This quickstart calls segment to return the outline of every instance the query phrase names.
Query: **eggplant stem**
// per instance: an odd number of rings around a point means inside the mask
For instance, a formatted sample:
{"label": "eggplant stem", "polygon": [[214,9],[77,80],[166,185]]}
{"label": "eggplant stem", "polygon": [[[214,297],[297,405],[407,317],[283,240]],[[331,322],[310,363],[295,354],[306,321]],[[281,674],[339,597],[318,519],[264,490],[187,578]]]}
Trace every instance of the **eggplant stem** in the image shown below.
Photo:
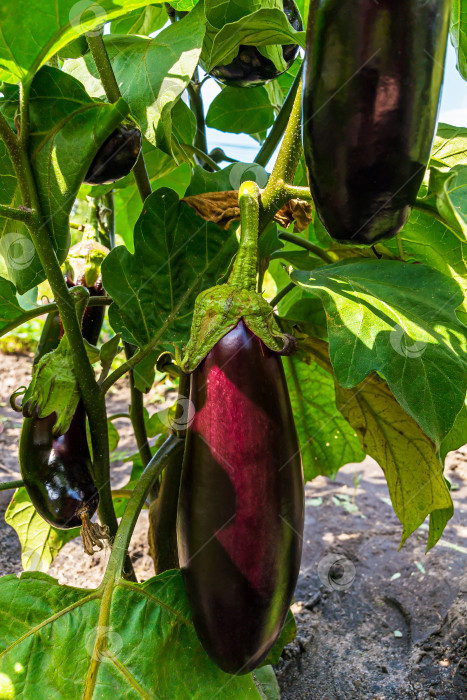
{"label": "eggplant stem", "polygon": [[259,223],[259,197],[260,191],[257,183],[250,181],[242,183],[239,190],[239,201],[241,218],[240,245],[228,282],[230,286],[243,290],[256,291]]}
{"label": "eggplant stem", "polygon": [[99,551],[105,547],[104,542],[110,540],[109,529],[106,525],[102,526],[96,522],[91,522],[89,518],[89,514],[87,506],[83,506],[77,513],[82,520],[81,534],[84,552],[90,556],[92,556],[96,550],[94,549],[96,546]]}

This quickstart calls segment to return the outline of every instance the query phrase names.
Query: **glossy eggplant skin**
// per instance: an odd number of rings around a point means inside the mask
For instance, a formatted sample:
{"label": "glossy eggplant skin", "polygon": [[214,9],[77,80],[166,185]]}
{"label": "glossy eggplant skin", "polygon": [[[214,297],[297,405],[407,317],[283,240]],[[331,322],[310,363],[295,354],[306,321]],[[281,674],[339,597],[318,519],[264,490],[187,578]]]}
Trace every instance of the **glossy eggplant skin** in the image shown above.
{"label": "glossy eggplant skin", "polygon": [[[279,71],[271,60],[262,55],[257,47],[249,45],[240,45],[238,55],[230,64],[217,66],[211,70],[209,74],[223,84],[233,87],[256,87],[276,78],[286,71]],[[303,31],[303,23],[297,6],[293,0],[284,0],[283,5],[284,12],[293,28],[298,31]],[[283,45],[282,50],[284,60],[287,64],[287,71],[298,55],[299,46],[295,44]]]}
{"label": "glossy eggplant skin", "polygon": [[303,96],[303,143],[311,191],[321,220],[333,239],[350,244],[370,244],[395,236],[406,223],[424,177],[435,132],[444,68],[451,1],[447,0],[317,0],[310,5],[306,50]]}
{"label": "glossy eggplant skin", "polygon": [[267,655],[280,633],[291,602],[299,571],[304,519],[304,489],[300,453],[281,358],[270,350],[241,322],[219,341],[192,375],[190,396],[197,413],[188,431],[180,493],[177,531],[180,564],[197,634],[206,651],[218,666],[228,673],[243,674],[257,667]]}
{"label": "glossy eggplant skin", "polygon": [[[19,459],[21,474],[29,496],[37,512],[51,525],[60,529],[67,529],[83,525],[79,513],[85,506],[89,520],[95,514],[98,505],[99,497],[91,475],[91,459],[87,442],[85,409],[80,400],[68,431],[63,435],[54,438],[53,429],[56,418],[54,413],[44,418],[31,417],[23,419],[19,449]],[[88,307],[83,318],[82,331],[84,338],[93,344],[97,343],[101,329],[104,315],[104,307]],[[58,313],[53,325],[53,334],[49,329],[46,321],[39,346],[43,348],[34,361],[39,361],[40,357],[58,347],[59,339],[64,333]],[[91,296],[104,294],[102,287],[89,289]],[[56,327],[56,320],[60,328],[58,334]]]}
{"label": "glossy eggplant skin", "polygon": [[113,132],[102,145],[93,160],[84,179],[84,184],[97,185],[110,184],[119,180],[126,176],[133,168],[137,160],[141,150],[142,142],[141,132],[136,128],[130,128],[122,125]]}
{"label": "glossy eggplant skin", "polygon": [[99,501],[98,494],[91,477],[91,460],[87,442],[84,407],[80,401],[68,432],[57,438],[52,437],[52,429],[56,418],[55,413],[41,419],[33,418],[24,418],[20,443],[19,458],[22,476],[29,496],[35,508],[45,521],[58,529],[66,529],[83,525],[78,513],[85,505],[89,519],[95,512]]}

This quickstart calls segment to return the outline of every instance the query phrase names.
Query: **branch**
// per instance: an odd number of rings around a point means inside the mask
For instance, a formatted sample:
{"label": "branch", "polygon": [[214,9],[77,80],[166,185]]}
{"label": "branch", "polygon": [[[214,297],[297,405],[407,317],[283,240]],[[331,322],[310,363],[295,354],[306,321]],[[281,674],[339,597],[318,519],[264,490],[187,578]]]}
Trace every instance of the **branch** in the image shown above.
{"label": "branch", "polygon": [[279,292],[278,293],[270,302],[271,308],[275,308],[286,295],[296,287],[295,282],[291,282]]}
{"label": "branch", "polygon": [[206,154],[208,150],[206,132],[206,126],[204,113],[204,109],[198,77],[198,69],[196,69],[193,75],[193,80],[188,84],[187,89],[189,97],[190,107],[193,111],[195,115],[197,128],[194,143],[195,147]]}
{"label": "branch", "polygon": [[[32,309],[24,312],[23,314],[1,328],[0,333],[0,337],[7,334],[19,326],[34,318],[58,311],[58,305],[52,302]],[[103,296],[105,297],[90,297],[88,301],[88,306],[90,307],[106,305],[110,305],[113,300],[109,297]]]}
{"label": "branch", "polygon": [[23,486],[24,486],[24,484],[23,480],[15,480],[17,481],[1,482],[0,483],[0,491],[3,491],[17,489]]}
{"label": "branch", "polygon": [[212,171],[220,171],[221,169],[219,165],[206,153],[199,148],[195,146],[191,146],[187,144],[182,144],[181,148],[197,156],[201,160],[211,167]]}
{"label": "branch", "polygon": [[282,138],[288,124],[290,116],[300,84],[301,77],[303,69],[303,63],[299,69],[292,85],[271,130],[256,156],[254,162],[265,168]]}
{"label": "branch", "polygon": [[31,218],[32,211],[28,209],[23,208],[23,209],[11,207],[7,205],[0,204],[0,216],[14,220],[20,221],[27,225],[30,222]]}
{"label": "branch", "polygon": [[281,231],[277,236],[282,240],[284,240],[299,246],[303,248],[322,260],[326,263],[333,263],[335,262],[329,254],[318,246],[303,238],[294,234],[285,231]]}

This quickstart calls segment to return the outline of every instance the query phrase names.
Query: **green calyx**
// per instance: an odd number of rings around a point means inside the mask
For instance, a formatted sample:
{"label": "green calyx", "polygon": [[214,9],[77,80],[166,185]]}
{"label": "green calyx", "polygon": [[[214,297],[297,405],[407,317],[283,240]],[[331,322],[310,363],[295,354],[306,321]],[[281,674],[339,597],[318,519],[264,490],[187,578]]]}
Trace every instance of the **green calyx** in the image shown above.
{"label": "green calyx", "polygon": [[239,201],[241,213],[241,234],[239,250],[227,284],[214,287],[201,293],[196,299],[190,339],[182,363],[182,369],[188,373],[193,372],[219,340],[235,327],[241,319],[252,332],[270,349],[281,354],[289,354],[294,344],[290,336],[281,332],[275,321],[272,307],[256,290],[259,218],[259,188],[255,182],[242,183],[239,193]]}
{"label": "green calyx", "polygon": [[[80,398],[80,394],[73,363],[73,352],[65,334],[56,349],[42,357],[36,367],[30,384],[23,397],[22,404],[23,414],[27,417],[35,416],[42,418],[55,413],[57,417],[54,426],[54,433],[58,435],[64,434],[69,428]],[[75,287],[70,293],[74,298],[76,311],[80,324],[84,314],[89,296],[88,290],[83,287]]]}

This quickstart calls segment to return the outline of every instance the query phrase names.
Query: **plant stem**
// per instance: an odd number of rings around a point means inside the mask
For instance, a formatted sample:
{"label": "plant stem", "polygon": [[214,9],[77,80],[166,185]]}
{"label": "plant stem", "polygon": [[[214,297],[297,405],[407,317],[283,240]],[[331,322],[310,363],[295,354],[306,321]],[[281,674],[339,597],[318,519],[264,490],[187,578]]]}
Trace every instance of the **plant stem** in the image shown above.
{"label": "plant stem", "polygon": [[301,237],[286,231],[281,231],[278,235],[279,239],[295,244],[303,248],[322,260],[326,263],[331,263],[335,262],[329,254],[318,246]]}
{"label": "plant stem", "polygon": [[[104,42],[102,32],[98,33],[93,32],[86,35],[88,44],[107,98],[110,103],[115,103],[122,97]],[[143,202],[152,191],[142,152],[141,152],[133,171],[138,189]]]}
{"label": "plant stem", "polygon": [[277,294],[271,301],[270,304],[272,308],[275,308],[286,295],[296,287],[296,285],[292,282],[288,284],[279,292]]}
{"label": "plant stem", "polygon": [[181,439],[172,433],[151,460],[136,485],[125,509],[103,580],[103,585],[115,583],[120,577],[124,561],[135,525],[153,482],[162,472],[170,460],[172,453],[179,449]]}
{"label": "plant stem", "polygon": [[[40,203],[34,178],[28,155],[27,143],[21,141],[20,148],[14,150],[14,157],[19,159],[14,163],[24,205],[36,211],[29,225],[29,231],[38,256],[51,288],[59,311],[63,327],[70,345],[73,349],[72,359],[81,395],[89,421],[93,453],[93,470],[96,487],[99,492],[99,516],[102,523],[108,526],[111,538],[115,536],[118,525],[113,506],[110,487],[108,428],[106,415],[105,396],[97,384],[92,366],[89,361],[73,299],[67,287],[48,231],[42,220]],[[22,134],[29,124],[28,102],[28,90],[24,89],[20,91],[20,111],[22,119]]]}
{"label": "plant stem", "polygon": [[405,257],[402,240],[400,233],[398,233],[396,237],[397,239],[398,250],[399,256],[402,261],[405,261]]}
{"label": "plant stem", "polygon": [[0,491],[3,491],[17,489],[23,486],[24,486],[24,484],[23,480],[17,480],[13,481],[5,482],[0,482]]}
{"label": "plant stem", "polygon": [[221,169],[219,165],[207,154],[195,146],[191,146],[187,144],[182,144],[181,148],[197,156],[201,160],[207,164],[214,171],[220,171]]}
{"label": "plant stem", "polygon": [[288,124],[277,159],[267,185],[261,195],[260,232],[264,229],[274,216],[291,198],[285,187],[287,183],[292,183],[302,150],[301,141],[301,80],[299,80],[298,86]]}
{"label": "plant stem", "polygon": [[114,191],[112,191],[103,196],[103,204],[109,213],[107,218],[107,222],[106,231],[108,240],[106,244],[109,249],[113,249],[115,246],[115,198]]}
{"label": "plant stem", "polygon": [[267,165],[278,145],[287,127],[292,109],[299,89],[303,67],[302,63],[285,100],[271,130],[256,156],[254,162],[264,167]]}
{"label": "plant stem", "polygon": [[192,109],[195,115],[197,128],[194,142],[194,146],[202,152],[206,154],[208,150],[203,102],[201,94],[201,88],[199,84],[199,73],[197,67],[189,84],[188,83],[187,90],[191,109]]}
{"label": "plant stem", "polygon": [[309,188],[307,187],[296,186],[284,183],[284,189],[291,199],[300,199],[312,203],[313,199]]}
{"label": "plant stem", "polygon": [[[135,384],[134,369],[129,372],[131,402],[129,408],[129,413],[140,457],[144,468],[145,468],[151,459],[151,452],[147,436],[144,418],[144,406],[143,393],[137,389]],[[136,353],[136,347],[124,341],[124,348],[127,359],[129,359]]]}
{"label": "plant stem", "polygon": [[241,236],[239,249],[228,280],[228,284],[239,289],[255,291],[256,287],[259,220],[259,188],[256,182],[244,182],[239,188],[239,200],[241,219]]}
{"label": "plant stem", "polygon": [[0,204],[0,216],[14,220],[21,221],[27,225],[30,220],[31,214],[30,210],[16,208],[6,205]]}
{"label": "plant stem", "polygon": [[[21,316],[1,328],[0,333],[0,337],[7,334],[19,326],[32,319],[58,311],[58,305],[52,302],[24,312]],[[91,307],[106,305],[110,305],[112,302],[112,298],[103,296],[105,297],[89,297],[88,306]]]}

